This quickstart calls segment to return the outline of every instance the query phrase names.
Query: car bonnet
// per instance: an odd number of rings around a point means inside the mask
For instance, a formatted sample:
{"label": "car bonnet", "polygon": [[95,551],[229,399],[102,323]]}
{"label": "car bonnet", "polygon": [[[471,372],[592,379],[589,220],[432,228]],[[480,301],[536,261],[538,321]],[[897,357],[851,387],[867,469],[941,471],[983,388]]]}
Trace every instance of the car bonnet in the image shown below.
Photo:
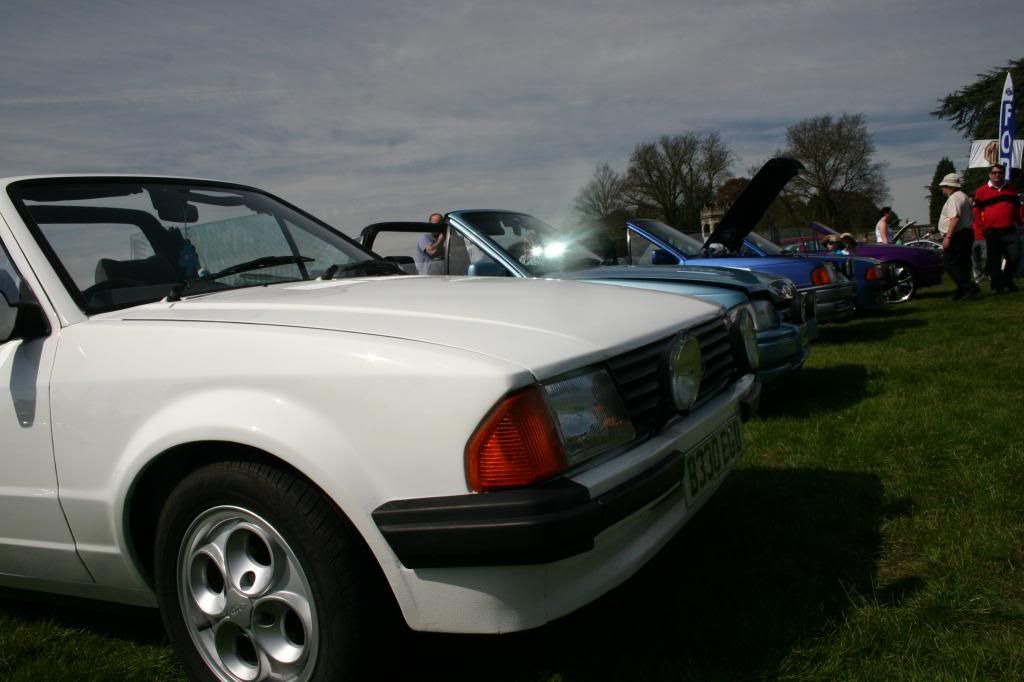
{"label": "car bonnet", "polygon": [[165,301],[97,316],[92,320],[168,321],[267,325],[377,335],[457,348],[501,359],[527,369],[540,379],[605,359],[665,337],[718,315],[720,307],[688,297],[598,284],[532,279],[419,277],[413,276],[301,282],[249,288],[187,298],[171,304]]}

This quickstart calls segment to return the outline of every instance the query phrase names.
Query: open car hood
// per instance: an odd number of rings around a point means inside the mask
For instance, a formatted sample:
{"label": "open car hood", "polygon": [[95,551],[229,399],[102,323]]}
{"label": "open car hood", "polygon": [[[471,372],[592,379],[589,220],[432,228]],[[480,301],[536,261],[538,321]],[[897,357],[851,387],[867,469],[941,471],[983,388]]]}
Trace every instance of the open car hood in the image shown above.
{"label": "open car hood", "polygon": [[707,243],[720,243],[731,252],[738,253],[746,236],[755,228],[768,208],[789,181],[805,167],[799,160],[785,157],[775,157],[765,163],[728,209],[718,225],[708,238]]}

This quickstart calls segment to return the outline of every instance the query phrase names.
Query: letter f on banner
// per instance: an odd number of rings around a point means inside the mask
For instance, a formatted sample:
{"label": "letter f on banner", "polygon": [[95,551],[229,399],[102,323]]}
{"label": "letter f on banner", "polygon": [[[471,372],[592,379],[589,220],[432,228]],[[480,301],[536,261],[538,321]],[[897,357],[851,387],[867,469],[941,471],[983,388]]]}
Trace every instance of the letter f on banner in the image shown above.
{"label": "letter f on banner", "polygon": [[999,125],[999,161],[1006,169],[1006,180],[1011,178],[1015,128],[1014,102],[1013,81],[1008,71],[1000,104]]}

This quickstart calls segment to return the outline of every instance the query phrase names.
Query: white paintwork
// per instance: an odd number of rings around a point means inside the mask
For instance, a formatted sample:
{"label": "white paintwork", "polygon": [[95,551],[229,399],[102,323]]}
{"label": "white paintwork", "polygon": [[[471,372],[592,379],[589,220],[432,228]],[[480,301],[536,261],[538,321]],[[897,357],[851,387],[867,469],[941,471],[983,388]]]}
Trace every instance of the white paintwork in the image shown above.
{"label": "white paintwork", "polygon": [[[632,289],[558,281],[403,277],[280,284],[147,305],[87,318],[75,305],[3,192],[0,196],[0,237],[48,314],[54,332],[46,340],[0,344],[0,472],[0,584],[146,604],[154,599],[126,539],[126,505],[137,477],[155,457],[175,446],[200,441],[228,441],[256,447],[290,464],[321,488],[348,516],[378,559],[411,626],[423,630],[493,632],[533,627],[588,602],[630,576],[694,513],[676,492],[604,532],[592,552],[546,566],[508,568],[405,570],[369,518],[371,510],[389,500],[467,493],[462,455],[468,438],[492,406],[510,390],[594,363],[711,318],[721,309],[695,299]],[[576,476],[596,494],[648,468],[670,452],[687,448],[736,413],[739,398],[749,387],[750,377],[650,441]],[[26,391],[35,393],[35,417],[30,430],[19,424],[15,405],[24,405]]]}

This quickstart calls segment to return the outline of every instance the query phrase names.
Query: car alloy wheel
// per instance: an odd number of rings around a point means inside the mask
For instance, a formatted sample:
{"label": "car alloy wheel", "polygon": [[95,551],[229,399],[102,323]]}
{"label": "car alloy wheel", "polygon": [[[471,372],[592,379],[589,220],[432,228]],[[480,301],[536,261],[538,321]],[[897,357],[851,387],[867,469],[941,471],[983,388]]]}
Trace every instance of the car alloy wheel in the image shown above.
{"label": "car alloy wheel", "polygon": [[315,682],[363,678],[360,667],[374,658],[368,653],[390,610],[381,606],[393,604],[370,555],[350,523],[322,492],[300,477],[259,462],[227,461],[208,464],[186,476],[172,491],[165,502],[155,529],[154,578],[161,614],[167,633],[191,678],[224,682]]}
{"label": "car alloy wheel", "polygon": [[916,283],[912,272],[909,267],[901,264],[897,264],[893,266],[893,275],[894,285],[885,292],[885,297],[888,303],[894,304],[909,301],[913,296],[916,290]]}
{"label": "car alloy wheel", "polygon": [[178,569],[178,598],[193,642],[207,666],[232,680],[250,681],[268,679],[304,680],[315,667],[319,637],[315,607],[308,578],[290,546],[268,521],[249,510],[231,506],[220,506],[208,510],[195,520],[182,541]]}

